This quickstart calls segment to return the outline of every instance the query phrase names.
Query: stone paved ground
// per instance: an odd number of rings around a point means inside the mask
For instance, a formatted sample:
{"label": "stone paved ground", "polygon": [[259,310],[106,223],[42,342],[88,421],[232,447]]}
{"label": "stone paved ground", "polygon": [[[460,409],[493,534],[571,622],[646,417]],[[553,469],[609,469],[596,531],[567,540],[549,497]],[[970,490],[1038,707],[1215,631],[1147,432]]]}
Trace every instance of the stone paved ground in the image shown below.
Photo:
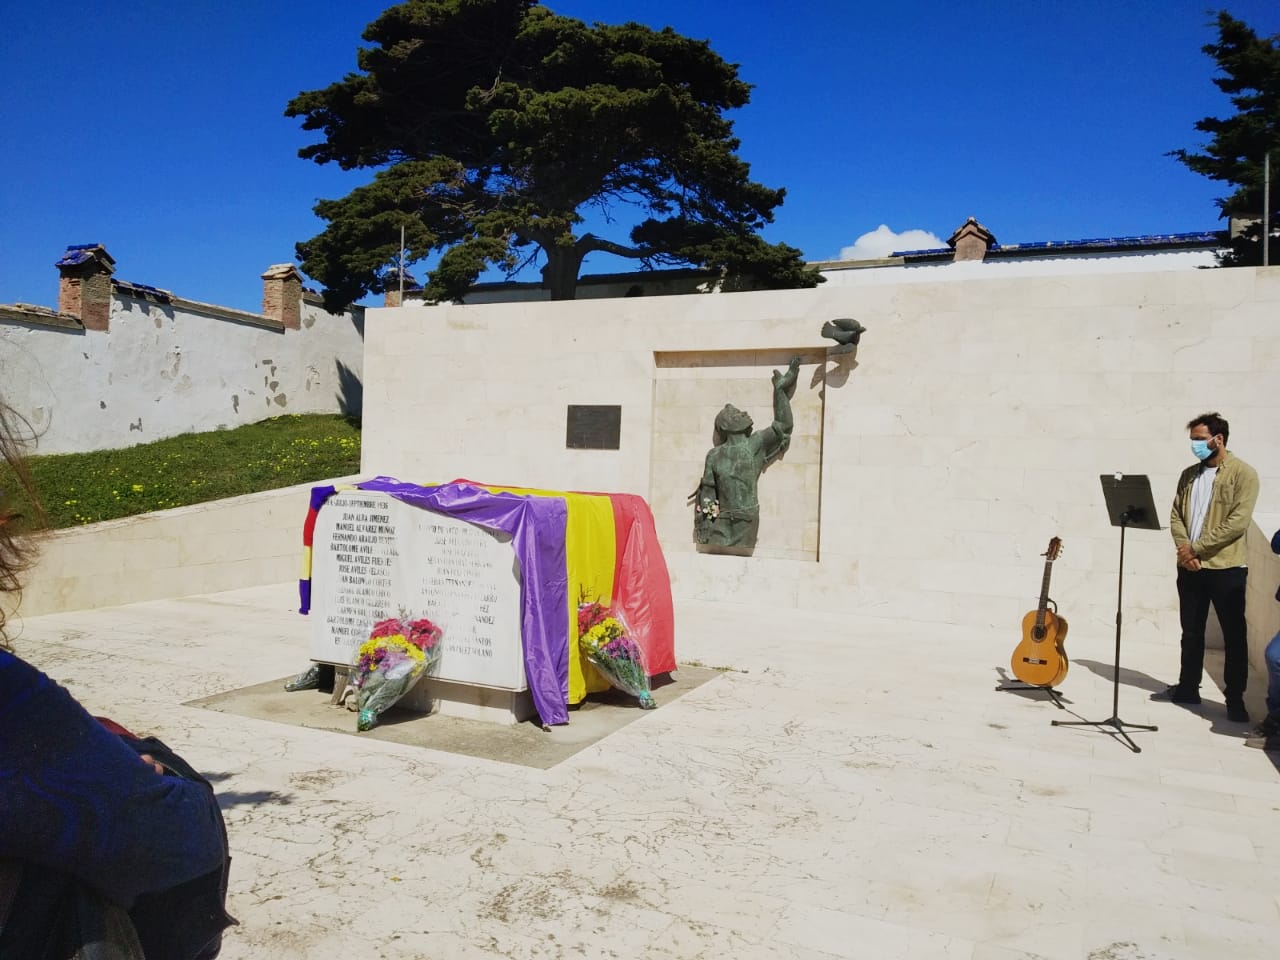
{"label": "stone paved ground", "polygon": [[[677,607],[679,658],[730,669],[546,770],[183,706],[190,701],[286,676],[305,665],[306,629],[288,584],[26,620],[16,648],[71,688],[93,710],[166,739],[217,782],[235,855],[229,906],[243,924],[227,934],[223,958],[677,958],[1045,960],[1273,959],[1280,939],[1280,757],[1242,746],[1243,726],[1227,723],[1220,696],[1193,710],[1146,700],[1176,666],[1176,642],[1129,641],[1119,711],[1125,721],[1159,723],[1158,733],[1134,732],[1140,755],[1097,730],[1052,728],[1049,720],[1068,717],[1041,696],[994,690],[1018,633],[690,604]],[[1085,720],[1110,717],[1112,637],[1072,634],[1067,707]]]}

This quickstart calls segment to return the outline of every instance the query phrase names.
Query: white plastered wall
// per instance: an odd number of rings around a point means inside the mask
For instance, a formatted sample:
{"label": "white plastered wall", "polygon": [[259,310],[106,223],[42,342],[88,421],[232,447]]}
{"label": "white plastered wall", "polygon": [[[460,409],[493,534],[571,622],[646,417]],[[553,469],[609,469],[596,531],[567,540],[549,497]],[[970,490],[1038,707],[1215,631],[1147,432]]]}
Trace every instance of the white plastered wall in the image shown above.
{"label": "white plastered wall", "polygon": [[960,280],[1071,276],[1146,272],[1179,271],[1213,267],[1218,259],[1211,249],[1181,250],[1065,253],[1056,255],[1010,256],[992,257],[983,261],[925,262],[891,267],[858,265],[857,261],[833,261],[820,265],[828,286],[861,286],[887,284],[955,282]]}
{"label": "white plastered wall", "polygon": [[[1055,567],[1051,592],[1071,613],[1073,629],[1108,630],[1114,625],[1118,535],[1106,516],[1098,475],[1118,471],[1149,474],[1162,522],[1178,472],[1190,459],[1183,423],[1204,410],[1220,410],[1232,423],[1231,448],[1258,469],[1262,480],[1261,512],[1280,510],[1280,267],[943,281],[713,296],[371,310],[367,322],[363,470],[423,483],[457,478],[555,488],[640,493],[659,506],[692,490],[699,477],[656,468],[664,435],[654,427],[657,354],[754,350],[770,357],[825,348],[818,331],[825,319],[851,315],[869,328],[855,357],[832,358],[824,365],[820,516],[788,500],[760,523],[793,526],[819,520],[818,560],[700,556],[668,528],[663,539],[676,595],[1008,628],[1035,602],[1047,542],[1061,535],[1067,548]],[[1168,533],[1133,530],[1126,541],[1125,604],[1129,631],[1177,629]],[[621,404],[621,450],[591,451],[565,449],[567,404]],[[768,367],[761,369],[759,404],[767,409]]]}
{"label": "white plastered wall", "polygon": [[240,320],[218,307],[203,311],[190,302],[163,304],[118,296],[113,299],[108,333],[17,322],[0,322],[0,393],[32,426],[39,438],[37,453],[46,454],[119,448],[184,433],[238,426],[281,414],[359,411],[363,347],[362,330],[350,316],[333,316],[304,301],[300,329],[285,331],[280,324],[247,313]]}

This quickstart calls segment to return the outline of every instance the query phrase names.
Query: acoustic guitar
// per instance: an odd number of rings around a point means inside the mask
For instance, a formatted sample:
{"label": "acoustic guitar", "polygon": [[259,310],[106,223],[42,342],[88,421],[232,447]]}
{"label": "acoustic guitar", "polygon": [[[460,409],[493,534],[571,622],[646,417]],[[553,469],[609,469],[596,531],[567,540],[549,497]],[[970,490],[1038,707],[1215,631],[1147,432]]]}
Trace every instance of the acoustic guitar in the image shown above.
{"label": "acoustic guitar", "polygon": [[1068,630],[1067,621],[1054,610],[1048,610],[1050,602],[1048,595],[1052,565],[1061,553],[1061,539],[1055,536],[1050,541],[1046,551],[1041,591],[1037,608],[1027,613],[1022,620],[1022,640],[1014,650],[1011,660],[1011,670],[1016,678],[1026,684],[1043,687],[1054,687],[1066,677],[1069,665],[1063,644]]}

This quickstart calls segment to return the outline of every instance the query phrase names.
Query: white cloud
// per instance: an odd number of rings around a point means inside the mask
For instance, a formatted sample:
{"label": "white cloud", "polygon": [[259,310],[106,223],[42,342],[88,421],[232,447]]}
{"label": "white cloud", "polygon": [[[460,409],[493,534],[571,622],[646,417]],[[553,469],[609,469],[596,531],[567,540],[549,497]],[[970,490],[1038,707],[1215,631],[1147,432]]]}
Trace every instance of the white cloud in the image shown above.
{"label": "white cloud", "polygon": [[899,251],[942,248],[946,242],[926,230],[910,229],[897,234],[885,224],[881,224],[877,229],[859,236],[852,245],[841,249],[838,259],[847,260],[863,260],[887,257],[894,252]]}

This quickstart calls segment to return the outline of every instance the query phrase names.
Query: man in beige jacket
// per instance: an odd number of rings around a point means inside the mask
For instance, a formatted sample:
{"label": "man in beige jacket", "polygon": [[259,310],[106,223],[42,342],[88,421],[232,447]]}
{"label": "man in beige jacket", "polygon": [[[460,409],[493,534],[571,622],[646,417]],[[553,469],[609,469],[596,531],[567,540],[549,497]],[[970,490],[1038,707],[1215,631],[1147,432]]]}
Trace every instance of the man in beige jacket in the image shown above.
{"label": "man in beige jacket", "polygon": [[1199,704],[1207,617],[1211,602],[1223,631],[1225,652],[1224,693],[1229,720],[1248,723],[1249,717],[1242,698],[1247,684],[1248,660],[1245,596],[1247,577],[1245,537],[1259,492],[1257,471],[1227,450],[1229,423],[1216,412],[1204,414],[1187,423],[1193,453],[1199,462],[1183,471],[1177,484],[1169,523],[1176,550],[1181,627],[1181,669],[1178,683],[1151,698],[1185,704]]}

